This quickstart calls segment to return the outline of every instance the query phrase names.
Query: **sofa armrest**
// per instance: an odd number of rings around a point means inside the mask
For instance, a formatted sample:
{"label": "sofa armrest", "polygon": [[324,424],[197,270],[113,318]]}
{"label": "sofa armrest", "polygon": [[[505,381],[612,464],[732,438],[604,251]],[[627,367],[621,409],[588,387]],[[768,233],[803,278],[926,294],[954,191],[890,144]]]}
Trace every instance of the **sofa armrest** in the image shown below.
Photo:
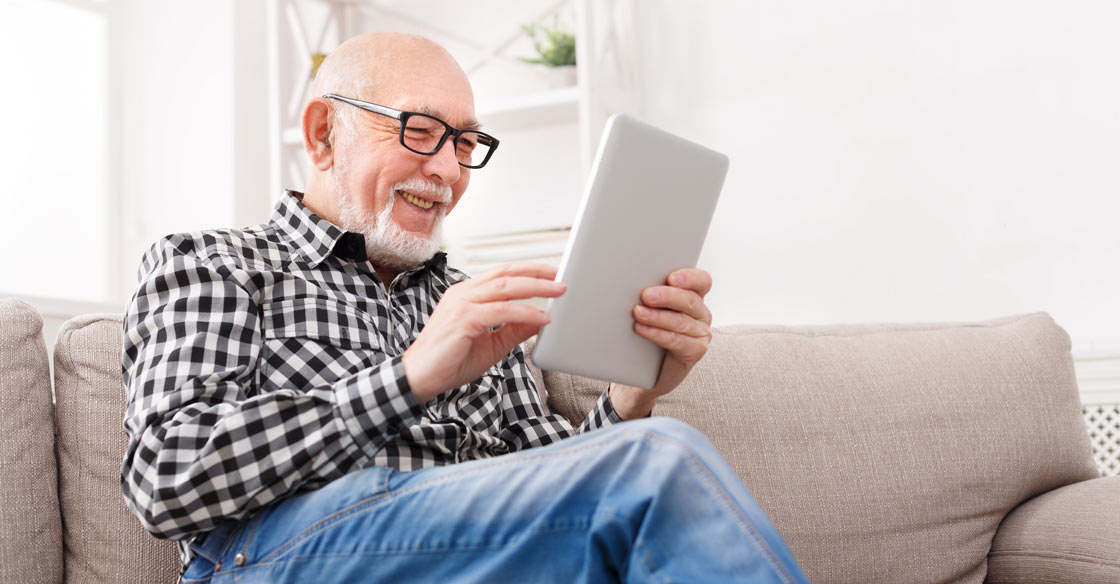
{"label": "sofa armrest", "polygon": [[993,540],[986,582],[995,584],[1012,583],[1040,583],[1051,584],[1097,582],[1120,582],[1120,477],[1109,477],[1080,482],[1056,489],[1025,502],[1009,513],[1000,526]]}

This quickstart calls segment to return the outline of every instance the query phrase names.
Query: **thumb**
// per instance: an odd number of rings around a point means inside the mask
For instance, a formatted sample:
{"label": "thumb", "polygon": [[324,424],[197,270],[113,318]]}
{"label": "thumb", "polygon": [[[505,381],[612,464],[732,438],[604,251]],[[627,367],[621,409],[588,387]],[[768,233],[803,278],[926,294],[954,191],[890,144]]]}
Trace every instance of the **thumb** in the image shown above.
{"label": "thumb", "polygon": [[499,342],[507,351],[512,350],[514,346],[520,344],[538,332],[541,327],[524,323],[514,323],[508,324],[494,333],[498,336]]}

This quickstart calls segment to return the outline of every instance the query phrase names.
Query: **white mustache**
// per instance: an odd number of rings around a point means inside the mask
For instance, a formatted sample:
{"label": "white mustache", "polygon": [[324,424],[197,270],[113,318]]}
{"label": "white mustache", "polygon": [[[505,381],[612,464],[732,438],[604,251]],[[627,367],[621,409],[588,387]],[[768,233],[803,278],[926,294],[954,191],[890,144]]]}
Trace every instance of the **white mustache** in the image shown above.
{"label": "white mustache", "polygon": [[450,186],[432,181],[428,181],[412,178],[397,183],[392,186],[392,191],[394,195],[398,191],[405,191],[419,195],[428,195],[434,198],[435,202],[445,204],[449,204],[452,199],[452,191]]}

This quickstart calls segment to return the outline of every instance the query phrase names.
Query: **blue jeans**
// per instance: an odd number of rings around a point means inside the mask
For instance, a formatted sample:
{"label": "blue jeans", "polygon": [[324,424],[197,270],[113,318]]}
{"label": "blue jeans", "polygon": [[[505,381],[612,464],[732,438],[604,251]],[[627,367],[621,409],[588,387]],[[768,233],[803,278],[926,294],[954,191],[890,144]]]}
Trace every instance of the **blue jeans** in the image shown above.
{"label": "blue jeans", "polygon": [[184,575],[183,582],[425,582],[710,582],[807,583],[787,546],[737,476],[702,434],[680,422],[663,417],[625,423],[542,447],[500,457],[405,473],[375,467],[353,472],[317,490],[301,493],[265,508],[244,520],[221,525],[194,546],[196,555]]}

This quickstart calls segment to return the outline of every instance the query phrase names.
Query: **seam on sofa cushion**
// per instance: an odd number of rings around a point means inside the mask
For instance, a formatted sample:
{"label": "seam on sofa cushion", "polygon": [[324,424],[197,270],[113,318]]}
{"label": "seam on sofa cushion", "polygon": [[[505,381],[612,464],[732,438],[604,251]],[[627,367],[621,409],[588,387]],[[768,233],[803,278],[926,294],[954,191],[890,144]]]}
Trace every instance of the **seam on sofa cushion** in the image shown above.
{"label": "seam on sofa cushion", "polygon": [[43,327],[44,323],[41,315],[34,306],[22,300],[14,298],[0,298],[0,305],[8,305],[17,307],[23,313],[25,317],[33,318],[36,323],[37,328],[41,331]]}
{"label": "seam on sofa cushion", "polygon": [[70,372],[81,376],[82,381],[88,384],[92,380],[80,371],[73,359],[74,352],[71,340],[74,334],[97,324],[104,322],[119,324],[121,319],[120,315],[111,313],[97,313],[76,317],[64,323],[60,330],[56,344],[56,356],[60,346],[65,348],[64,355]]}
{"label": "seam on sofa cushion", "polygon": [[1105,566],[1114,567],[1120,570],[1120,560],[1093,555],[1074,553],[1076,552],[1054,552],[1023,550],[1001,550],[990,552],[989,557],[1007,556],[1016,557],[1035,557],[1047,559],[1063,559],[1095,566]]}
{"label": "seam on sofa cushion", "polygon": [[92,313],[80,315],[73,318],[64,323],[63,328],[67,330],[80,330],[100,322],[105,321],[114,322],[120,324],[124,316],[120,313],[109,313]]}
{"label": "seam on sofa cushion", "polygon": [[[1008,316],[985,322],[933,323],[886,323],[875,328],[861,328],[867,326],[855,323],[820,326],[820,328],[836,328],[851,327],[861,329],[847,332],[801,331],[791,329],[804,327],[793,325],[753,325],[731,324],[713,327],[713,330],[725,335],[740,337],[762,335],[783,334],[791,336],[812,338],[849,337],[857,337],[881,334],[891,334],[913,332],[933,332],[957,329],[991,329],[1007,327],[1028,319],[1044,316],[1050,323],[1054,322],[1047,312],[1035,312],[1025,314]],[[740,327],[749,327],[750,330],[736,330]]]}

